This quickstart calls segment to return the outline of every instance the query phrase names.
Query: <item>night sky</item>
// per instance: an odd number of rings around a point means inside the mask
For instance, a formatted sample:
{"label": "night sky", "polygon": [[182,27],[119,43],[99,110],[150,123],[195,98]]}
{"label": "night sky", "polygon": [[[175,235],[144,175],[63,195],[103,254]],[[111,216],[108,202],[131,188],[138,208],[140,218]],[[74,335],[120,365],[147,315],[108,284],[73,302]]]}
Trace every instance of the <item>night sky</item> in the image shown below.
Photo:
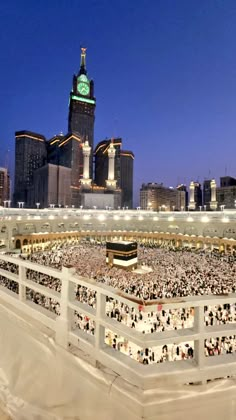
{"label": "night sky", "polygon": [[97,102],[95,129],[95,144],[106,137],[119,136],[123,137],[123,148],[132,150],[135,155],[135,165],[134,182],[136,203],[141,182],[162,182],[168,186],[175,186],[179,183],[189,183],[192,179],[202,181],[206,178],[227,175],[235,176],[236,132],[236,0],[82,0],[13,0],[1,0],[0,5],[0,53],[1,61],[0,98],[0,165],[4,166],[8,148],[11,174],[14,168],[14,131],[26,129],[43,134],[48,138],[61,131],[67,133],[68,102],[73,73],[78,71],[80,63],[80,44],[87,47],[87,68],[89,77],[94,79]]}

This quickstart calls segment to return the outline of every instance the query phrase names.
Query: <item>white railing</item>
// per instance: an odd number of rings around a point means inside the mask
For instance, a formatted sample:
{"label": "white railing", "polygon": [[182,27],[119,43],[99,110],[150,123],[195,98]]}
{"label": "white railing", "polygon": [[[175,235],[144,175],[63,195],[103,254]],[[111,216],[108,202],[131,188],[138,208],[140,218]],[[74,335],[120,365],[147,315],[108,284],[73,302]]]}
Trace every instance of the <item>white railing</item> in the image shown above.
{"label": "white railing", "polygon": [[[97,283],[92,279],[86,279],[76,274],[75,268],[63,267],[61,271],[5,255],[0,255],[0,262],[15,264],[17,273],[10,272],[3,268],[0,269],[0,279],[7,279],[18,284],[18,293],[8,289],[0,280],[0,296],[2,301],[10,304],[33,319],[38,321],[55,332],[55,339],[58,344],[67,350],[71,344],[90,355],[92,360],[108,367],[132,383],[147,389],[160,386],[163,382],[176,383],[194,383],[227,376],[236,375],[236,353],[209,357],[205,357],[205,340],[211,338],[232,336],[236,335],[236,324],[232,323],[221,325],[205,326],[204,315],[204,307],[236,303],[236,294],[230,294],[222,296],[207,296],[182,298],[155,302],[149,301],[144,303],[103,284]],[[109,298],[123,303],[138,313],[157,312],[164,309],[193,308],[193,327],[145,334],[107,316],[106,309],[106,300]],[[119,351],[114,349],[106,343],[106,334],[108,330],[114,334],[141,349],[152,348],[165,345],[184,343],[192,343],[194,350],[194,356],[190,359],[145,365]],[[27,288],[52,299],[60,305],[60,316],[33,302],[27,298]],[[31,280],[27,279],[27,269],[53,277],[62,283],[60,292],[50,289]],[[75,311],[86,316],[95,322],[95,330],[93,335],[79,329],[75,328],[74,319]],[[75,290],[78,284],[96,293],[96,301],[92,307],[77,300]]]}

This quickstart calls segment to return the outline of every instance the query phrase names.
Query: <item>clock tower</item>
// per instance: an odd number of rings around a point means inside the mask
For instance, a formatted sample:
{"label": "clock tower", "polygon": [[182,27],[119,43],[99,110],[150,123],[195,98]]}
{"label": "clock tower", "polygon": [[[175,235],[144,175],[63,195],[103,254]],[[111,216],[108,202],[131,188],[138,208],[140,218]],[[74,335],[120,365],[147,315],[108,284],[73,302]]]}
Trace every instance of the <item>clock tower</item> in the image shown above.
{"label": "clock tower", "polygon": [[81,56],[80,69],[78,74],[73,76],[73,83],[72,90],[70,93],[69,107],[68,126],[68,131],[75,133],[81,138],[82,142],[88,141],[89,145],[91,148],[89,171],[89,178],[92,178],[93,172],[92,160],[94,145],[94,130],[95,112],[96,100],[94,96],[94,85],[93,80],[90,80],[87,75],[86,64],[86,48],[81,48]]}

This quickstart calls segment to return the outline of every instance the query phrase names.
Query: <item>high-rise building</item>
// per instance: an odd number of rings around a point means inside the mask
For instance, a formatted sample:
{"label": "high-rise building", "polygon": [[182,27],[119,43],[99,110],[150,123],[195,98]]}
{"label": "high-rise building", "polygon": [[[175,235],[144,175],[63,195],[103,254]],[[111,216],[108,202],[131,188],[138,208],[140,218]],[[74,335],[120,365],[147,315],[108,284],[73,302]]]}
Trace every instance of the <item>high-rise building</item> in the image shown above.
{"label": "high-rise building", "polygon": [[201,185],[199,182],[195,182],[191,181],[190,186],[189,206],[188,206],[190,210],[194,210],[199,211],[199,207],[202,207],[202,192]]}
{"label": "high-rise building", "polygon": [[55,165],[59,165],[60,163],[60,150],[59,145],[64,138],[63,132],[58,135],[56,135],[49,139],[47,143],[47,162]]}
{"label": "high-rise building", "polygon": [[230,176],[220,177],[220,187],[216,187],[216,199],[218,204],[218,208],[221,208],[223,205],[225,209],[235,209],[236,207],[236,179]]}
{"label": "high-rise building", "polygon": [[150,209],[156,211],[162,210],[163,211],[171,211],[176,210],[180,211],[185,208],[186,203],[185,202],[185,191],[180,190],[172,188],[164,187],[163,184],[153,183],[149,183],[143,184],[140,190],[140,205],[141,209],[146,210]]}
{"label": "high-rise building", "polygon": [[113,139],[106,139],[98,143],[96,147],[94,152],[95,164],[95,180],[96,185],[106,187],[106,182],[108,170],[108,150],[111,143],[112,142],[116,152],[115,157],[115,178],[117,182],[117,187],[121,189],[122,193],[121,198],[121,206],[124,207],[132,208],[133,204],[133,168],[134,154],[130,151],[122,150],[122,138],[115,138]]}
{"label": "high-rise building", "polygon": [[179,184],[176,189],[179,191],[183,191],[185,194],[185,205],[184,209],[183,206],[181,210],[185,210],[187,209],[188,199],[188,193],[187,186],[184,184]]}
{"label": "high-rise building", "polygon": [[36,202],[42,208],[48,207],[49,205],[60,206],[71,206],[71,193],[70,189],[71,185],[71,169],[67,167],[62,166],[49,163],[35,170],[33,176],[33,184],[28,190],[28,203],[29,207],[34,208],[36,207]]}
{"label": "high-rise building", "polygon": [[33,175],[34,171],[42,166],[46,163],[47,159],[47,153],[46,140],[44,136],[40,134],[28,131],[19,131],[15,133],[15,172],[14,195],[14,203],[17,207],[17,202],[24,202],[27,207],[28,203],[28,189],[32,186],[33,180]]}
{"label": "high-rise building", "polygon": [[120,182],[119,187],[121,188],[122,194],[122,207],[127,207],[130,209],[134,208],[133,207],[133,169],[134,155],[132,151],[125,150],[121,150],[120,155]]}
{"label": "high-rise building", "polygon": [[9,173],[7,168],[0,168],[0,206],[4,206],[4,201],[9,201],[10,199],[10,180]]}
{"label": "high-rise building", "polygon": [[236,186],[236,179],[230,176],[225,176],[220,178],[220,187],[225,187]]}
{"label": "high-rise building", "polygon": [[71,204],[76,206],[76,207],[80,205],[80,181],[82,177],[83,173],[83,157],[82,144],[81,137],[74,133],[69,133],[63,137],[58,145],[59,150],[60,148],[59,164],[66,167],[71,168],[71,184],[70,188],[71,192]]}
{"label": "high-rise building", "polygon": [[72,89],[70,93],[69,109],[68,124],[68,133],[75,133],[81,138],[81,142],[87,140],[92,150],[90,161],[90,178],[92,178],[93,172],[92,159],[94,147],[94,132],[95,112],[96,100],[94,96],[94,85],[93,80],[89,79],[87,75],[86,64],[86,48],[81,48],[81,58],[80,69],[78,74],[73,76],[73,82]]}
{"label": "high-rise building", "polygon": [[99,142],[96,147],[94,151],[95,168],[94,175],[94,181],[96,185],[106,187],[106,182],[108,171],[108,150],[112,140],[116,152],[115,157],[115,178],[117,181],[118,186],[120,186],[120,156],[122,145],[122,138],[115,138],[113,139],[106,139]]}
{"label": "high-rise building", "polygon": [[[25,207],[35,206],[37,202],[46,207],[50,204],[61,205],[68,205],[89,207],[90,206],[102,208],[102,206],[116,208],[122,205],[132,207],[133,167],[134,155],[130,152],[121,150],[122,143],[121,139],[105,141],[97,146],[95,156],[97,160],[97,168],[95,172],[95,183],[93,178],[94,126],[96,101],[94,95],[94,82],[88,78],[86,67],[86,49],[81,47],[81,57],[80,70],[73,78],[73,85],[70,95],[68,125],[69,132],[65,135],[61,133],[46,141],[45,136],[27,131],[16,132],[15,188],[14,203],[23,202]],[[123,202],[122,197],[121,187],[123,191]]]}
{"label": "high-rise building", "polygon": [[206,210],[210,210],[211,194],[211,180],[204,180],[203,187],[203,205],[205,206]]}

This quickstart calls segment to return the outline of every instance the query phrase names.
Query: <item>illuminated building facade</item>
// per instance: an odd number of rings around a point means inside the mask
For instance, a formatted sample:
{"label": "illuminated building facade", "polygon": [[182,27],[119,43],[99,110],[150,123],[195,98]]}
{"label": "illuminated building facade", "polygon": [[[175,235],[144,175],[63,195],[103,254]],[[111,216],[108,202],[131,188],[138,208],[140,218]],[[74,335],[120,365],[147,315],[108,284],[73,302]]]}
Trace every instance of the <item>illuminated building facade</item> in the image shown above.
{"label": "illuminated building facade", "polygon": [[236,179],[232,177],[228,176],[225,176],[220,178],[220,187],[216,187],[216,199],[218,203],[218,207],[220,210],[223,206],[226,209],[235,209],[236,207]]}
{"label": "illuminated building facade", "polygon": [[45,208],[51,205],[64,207],[67,206],[71,206],[71,193],[70,189],[71,185],[71,169],[63,166],[48,163],[40,168],[34,171],[33,178],[33,183],[32,187],[28,191],[28,203],[29,207],[34,208],[36,205],[36,203],[40,203],[40,208]]}
{"label": "illuminated building facade", "polygon": [[33,174],[35,170],[41,167],[46,163],[47,159],[47,151],[46,140],[43,135],[28,131],[19,131],[15,133],[15,172],[14,195],[14,204],[16,207],[18,202],[24,202],[25,206],[29,205],[28,204],[28,192],[29,188],[33,185]]}
{"label": "illuminated building facade", "polygon": [[122,150],[120,154],[120,186],[122,193],[122,207],[127,207],[130,209],[134,208],[133,207],[133,171],[134,155],[132,151]]}
{"label": "illuminated building facade", "polygon": [[10,180],[9,173],[7,168],[0,168],[0,206],[4,206],[4,201],[10,200]]}
{"label": "illuminated building facade", "polygon": [[[94,96],[94,85],[93,80],[90,80],[87,75],[86,64],[86,48],[81,48],[81,60],[80,69],[78,74],[73,76],[73,81],[72,90],[70,93],[69,109],[68,124],[68,133],[76,133],[80,137],[81,141],[87,140],[93,152],[94,146],[94,130],[95,114],[96,100]],[[91,153],[90,162],[90,178],[92,178],[93,172],[92,154]]]}
{"label": "illuminated building facade", "polygon": [[163,184],[153,183],[149,183],[147,184],[142,184],[140,191],[140,206],[142,210],[167,211],[179,210],[180,211],[185,209],[186,202],[185,201],[185,191],[180,190],[172,188],[164,187]]}
{"label": "illuminated building facade", "polygon": [[189,188],[190,192],[189,205],[189,209],[192,210],[199,210],[200,207],[202,207],[202,193],[201,184],[198,182],[191,181]]}
{"label": "illuminated building facade", "polygon": [[107,139],[99,142],[95,149],[94,153],[95,163],[95,181],[96,185],[106,187],[106,182],[108,170],[108,154],[109,146],[112,141],[116,152],[115,157],[115,178],[117,182],[117,187],[121,189],[121,207],[128,207],[130,210],[133,206],[133,169],[134,155],[132,151],[127,151],[122,149],[122,138],[115,138],[113,139]]}
{"label": "illuminated building facade", "polygon": [[47,143],[47,162],[55,165],[59,165],[60,163],[60,148],[58,147],[60,143],[64,138],[63,132],[58,135],[56,135],[49,139]]}
{"label": "illuminated building facade", "polygon": [[203,205],[205,206],[206,210],[210,210],[211,194],[211,180],[204,180],[203,187]]}
{"label": "illuminated building facade", "polygon": [[184,207],[185,211],[187,209],[188,199],[188,193],[187,186],[184,184],[179,184],[176,189],[179,191],[183,191],[185,194],[185,209]]}
{"label": "illuminated building facade", "polygon": [[[45,208],[51,204],[69,206],[89,208],[90,206],[100,208],[108,207],[115,208],[122,206],[132,207],[133,183],[133,162],[134,156],[131,152],[121,151],[122,139],[117,139],[111,145],[111,141],[100,142],[95,153],[96,168],[95,173],[95,180],[93,180],[94,130],[95,110],[96,104],[93,81],[88,78],[86,67],[86,49],[81,47],[81,57],[80,70],[73,78],[73,85],[70,93],[68,127],[69,132],[65,135],[61,133],[46,141],[45,136],[27,131],[16,132],[16,162],[14,203],[23,202],[25,207],[35,207],[36,202]],[[61,175],[63,171],[64,167],[65,181]],[[98,154],[96,159],[97,150]]]}

